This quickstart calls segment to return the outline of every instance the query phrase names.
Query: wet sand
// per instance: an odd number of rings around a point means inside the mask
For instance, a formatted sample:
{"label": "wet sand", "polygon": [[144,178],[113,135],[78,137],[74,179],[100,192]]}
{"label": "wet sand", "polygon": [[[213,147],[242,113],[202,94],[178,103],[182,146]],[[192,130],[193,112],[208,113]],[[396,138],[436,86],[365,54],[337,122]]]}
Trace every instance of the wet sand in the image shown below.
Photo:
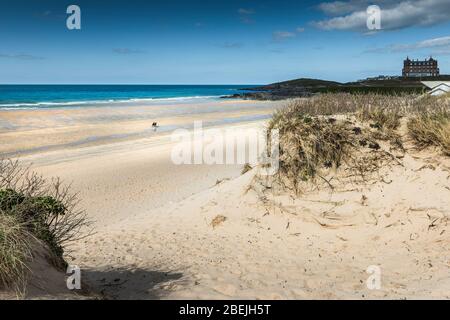
{"label": "wet sand", "polygon": [[[192,128],[194,121],[202,121],[204,126],[220,125],[268,118],[273,111],[277,104],[269,102],[260,102],[237,100],[213,100],[207,102],[154,105],[59,109],[9,110],[0,110],[0,156],[6,157],[36,153],[52,150],[75,148],[91,145],[109,144],[113,142],[140,139],[171,131],[177,128]],[[157,122],[159,127],[156,132],[152,127],[152,122]]]}

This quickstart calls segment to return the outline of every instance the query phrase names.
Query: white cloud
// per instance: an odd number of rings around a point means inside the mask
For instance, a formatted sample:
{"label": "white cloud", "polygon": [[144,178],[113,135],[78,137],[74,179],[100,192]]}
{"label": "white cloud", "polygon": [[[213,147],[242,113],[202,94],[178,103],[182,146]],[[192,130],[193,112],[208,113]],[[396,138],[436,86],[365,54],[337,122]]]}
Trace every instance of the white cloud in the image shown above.
{"label": "white cloud", "polygon": [[435,38],[422,41],[413,44],[405,45],[399,45],[393,46],[393,51],[401,51],[414,50],[423,49],[436,48],[449,47],[450,45],[450,36],[446,36],[446,37]]}
{"label": "white cloud", "polygon": [[142,50],[138,50],[127,48],[114,48],[113,51],[114,53],[127,55],[130,54],[142,54],[146,52]]}
{"label": "white cloud", "polygon": [[301,27],[297,27],[294,32],[288,31],[279,31],[273,32],[272,37],[274,41],[279,42],[289,39],[294,38],[298,35],[297,34],[303,33],[305,30],[305,28]]}
{"label": "white cloud", "polygon": [[254,14],[254,10],[252,9],[250,9],[240,8],[238,11],[239,14],[244,15],[249,15]]}
{"label": "white cloud", "polygon": [[333,16],[345,15],[357,11],[362,11],[366,9],[370,5],[377,5],[386,7],[391,6],[399,2],[394,0],[380,0],[376,1],[376,3],[372,0],[350,0],[346,1],[341,1],[325,2],[318,5],[318,8],[323,12],[328,15]]}
{"label": "white cloud", "polygon": [[[450,21],[450,0],[415,0],[391,1],[385,0],[377,3],[381,8],[381,25],[383,30],[390,30],[406,28],[414,26],[428,26]],[[326,14],[340,16],[313,22],[313,25],[324,30],[367,30],[367,15],[366,10],[370,2],[365,0],[339,1],[319,4],[319,8]]]}
{"label": "white cloud", "polygon": [[222,44],[221,43],[220,47],[228,49],[238,49],[243,47],[244,45],[243,43],[237,42],[226,42]]}
{"label": "white cloud", "polygon": [[10,54],[0,53],[0,58],[4,58],[20,60],[41,60],[45,58],[37,56],[22,53],[18,54]]}
{"label": "white cloud", "polygon": [[342,1],[333,1],[335,2],[330,2],[322,3],[319,5],[319,9],[325,13],[325,14],[334,16],[337,15],[341,15],[350,13],[361,9],[361,7],[353,1],[346,2]]}
{"label": "white cloud", "polygon": [[389,53],[410,52],[420,50],[427,50],[429,54],[446,54],[450,53],[450,36],[443,37],[435,38],[421,41],[409,44],[393,44],[386,47],[366,50],[365,53]]}
{"label": "white cloud", "polygon": [[238,11],[239,16],[242,23],[249,24],[254,22],[253,18],[252,20],[252,15],[256,14],[254,13],[256,12],[252,9],[239,8]]}
{"label": "white cloud", "polygon": [[294,38],[296,37],[296,33],[291,32],[287,31],[276,31],[275,33],[274,31],[272,36],[274,41],[282,41],[287,39]]}

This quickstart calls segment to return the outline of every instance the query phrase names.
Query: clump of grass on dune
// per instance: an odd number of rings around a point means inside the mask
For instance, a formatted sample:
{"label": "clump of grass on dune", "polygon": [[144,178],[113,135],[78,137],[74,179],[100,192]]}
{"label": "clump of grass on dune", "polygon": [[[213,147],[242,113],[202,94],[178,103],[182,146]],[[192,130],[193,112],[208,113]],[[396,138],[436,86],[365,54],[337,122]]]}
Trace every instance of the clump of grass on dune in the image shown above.
{"label": "clump of grass on dune", "polygon": [[[405,115],[408,107],[414,100],[414,96],[409,95],[393,96],[388,96],[377,94],[354,95],[347,93],[334,94],[330,93],[328,94],[323,94],[307,99],[295,99],[289,102],[282,110],[283,114],[287,112],[293,117],[310,116],[323,116],[356,114],[358,120],[371,123],[372,127],[380,129],[395,129],[399,126],[401,117]],[[280,115],[277,111],[272,118],[276,119]]]}
{"label": "clump of grass on dune", "polygon": [[358,177],[365,181],[368,176],[378,170],[385,162],[394,157],[391,153],[382,148],[378,140],[388,140],[391,144],[391,148],[403,150],[402,140],[395,130],[399,127],[401,118],[404,114],[405,106],[410,104],[412,97],[408,96],[388,97],[376,94],[364,95],[338,94],[325,94],[311,99],[301,99],[292,101],[284,108],[277,111],[269,123],[268,135],[272,129],[279,129],[280,147],[280,169],[278,175],[285,185],[299,193],[302,182],[322,180],[332,187],[325,176],[331,172],[345,167],[345,177]]}
{"label": "clump of grass on dune", "polygon": [[370,122],[373,128],[381,129],[394,130],[398,128],[400,124],[400,120],[402,117],[401,110],[396,108],[367,107],[358,110],[356,115],[359,120],[363,122]]}
{"label": "clump of grass on dune", "polygon": [[404,117],[404,109],[397,106],[389,106],[385,104],[383,107],[375,106],[366,106],[357,110],[356,114],[356,119],[362,123],[368,123],[371,128],[375,130],[372,134],[373,138],[384,141],[389,141],[392,148],[399,150],[404,151],[403,143],[399,135],[396,131],[400,126],[402,117]]}
{"label": "clump of grass on dune", "polygon": [[384,161],[388,160],[388,153],[384,151],[368,129],[358,126],[353,122],[346,119],[339,119],[331,117],[312,117],[308,116],[292,117],[287,111],[285,115],[279,114],[276,120],[271,122],[270,127],[279,130],[280,147],[279,170],[275,177],[277,182],[284,188],[290,189],[297,193],[302,192],[303,187],[312,182],[317,186],[319,181],[334,189],[334,185],[330,182],[337,171],[343,172],[341,178],[355,181],[367,181],[372,174],[379,169]]}
{"label": "clump of grass on dune", "polygon": [[295,189],[300,181],[306,181],[310,179],[314,179],[322,166],[336,168],[340,166],[342,161],[348,154],[353,146],[350,137],[350,132],[341,122],[337,123],[335,119],[329,119],[306,116],[294,116],[288,111],[284,113],[280,112],[277,119],[271,122],[270,127],[279,130],[280,142],[280,169],[282,174],[293,183]]}
{"label": "clump of grass on dune", "polygon": [[322,94],[311,98],[303,99],[295,99],[289,102],[287,106],[283,109],[289,109],[290,114],[295,117],[307,115],[312,116],[345,114],[353,112],[356,110],[356,104],[351,95],[344,93],[339,93],[337,94]]}
{"label": "clump of grass on dune", "polygon": [[369,123],[370,126],[375,129],[387,131],[392,131],[397,129],[400,125],[400,119],[407,114],[407,110],[411,104],[415,96],[407,95],[390,96],[377,94],[373,94],[371,95],[356,95],[354,98],[358,105],[356,109],[356,117],[359,121]]}
{"label": "clump of grass on dune", "polygon": [[437,106],[433,109],[429,109],[415,114],[409,119],[407,124],[409,136],[412,138],[416,146],[421,149],[431,146],[439,147],[445,155],[450,156],[450,108],[448,106]]}
{"label": "clump of grass on dune", "polygon": [[77,209],[78,202],[77,197],[69,192],[69,188],[62,185],[58,178],[49,182],[42,177],[21,166],[17,161],[5,160],[0,160],[0,247],[1,253],[0,260],[0,287],[13,288],[17,291],[23,291],[26,283],[27,266],[32,258],[31,241],[39,242],[48,249],[53,264],[60,268],[66,266],[63,256],[66,245],[72,241],[79,239],[78,234],[79,230],[88,225],[84,212]]}
{"label": "clump of grass on dune", "polygon": [[342,115],[355,112],[357,109],[359,104],[351,94],[345,93],[339,93],[335,94],[328,93],[308,98],[303,98],[290,100],[285,107],[276,112],[273,116],[275,122],[278,115],[289,113],[291,117],[311,116],[319,116]]}
{"label": "clump of grass on dune", "polygon": [[[450,100],[446,97],[418,96],[411,95],[391,96],[376,94],[359,95],[345,94],[324,94],[307,99],[298,99],[290,101],[285,107],[276,111],[268,127],[268,136],[273,129],[278,129],[280,141],[280,169],[277,175],[283,186],[299,192],[304,182],[326,181],[331,187],[330,180],[351,177],[358,177],[358,181],[368,182],[385,164],[400,163],[398,159],[403,157],[405,150],[403,144],[403,130],[399,130],[402,123],[402,118],[406,119],[408,134],[418,147],[437,146],[450,157]],[[342,172],[327,179],[327,175],[333,172]]]}
{"label": "clump of grass on dune", "polygon": [[0,214],[0,286],[11,288],[19,294],[23,292],[27,278],[28,269],[27,265],[31,261],[32,257],[30,245],[31,236],[24,225],[15,216]]}

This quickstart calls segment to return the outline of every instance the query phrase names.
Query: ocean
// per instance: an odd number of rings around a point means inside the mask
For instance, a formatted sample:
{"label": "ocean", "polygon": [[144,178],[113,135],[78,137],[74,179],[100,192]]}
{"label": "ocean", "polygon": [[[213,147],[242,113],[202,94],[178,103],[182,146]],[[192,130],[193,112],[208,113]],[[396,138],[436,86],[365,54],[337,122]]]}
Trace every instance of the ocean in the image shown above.
{"label": "ocean", "polygon": [[188,102],[193,100],[218,99],[222,96],[243,92],[239,89],[255,86],[237,85],[0,85],[0,109],[30,109],[53,108],[74,108],[100,106],[111,106],[138,105],[144,103],[149,104],[156,103],[160,104],[167,103]]}

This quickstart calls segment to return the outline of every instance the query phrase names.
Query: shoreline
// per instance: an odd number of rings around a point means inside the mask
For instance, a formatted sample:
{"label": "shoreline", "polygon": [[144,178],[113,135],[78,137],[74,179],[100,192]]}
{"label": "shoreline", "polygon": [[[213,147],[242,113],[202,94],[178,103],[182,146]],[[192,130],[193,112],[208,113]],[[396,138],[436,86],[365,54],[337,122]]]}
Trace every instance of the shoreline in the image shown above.
{"label": "shoreline", "polygon": [[[68,148],[68,149],[140,139],[154,136],[180,128],[190,129],[195,121],[202,121],[205,127],[215,126],[261,120],[269,118],[278,105],[274,103],[237,100],[235,101],[212,101],[199,104],[184,104],[131,107],[109,107],[78,109],[52,109],[9,111],[0,111],[0,137],[4,142],[0,147],[0,157],[15,157]],[[152,122],[157,122],[159,127],[156,132],[152,127]]]}
{"label": "shoreline", "polygon": [[[7,158],[13,157],[13,158],[26,156],[65,149],[70,149],[83,148],[93,146],[112,144],[133,140],[138,141],[142,139],[149,139],[163,135],[169,135],[171,131],[178,129],[184,129],[191,130],[194,125],[181,125],[177,126],[173,125],[169,125],[154,131],[154,129],[149,129],[142,131],[119,135],[98,136],[88,137],[82,140],[66,143],[54,145],[50,145],[20,150],[4,153],[0,153],[0,157]],[[203,123],[203,128],[221,128],[228,125],[239,124],[247,124],[269,119],[271,115],[260,115],[258,116],[242,116],[234,118],[228,118],[224,120],[215,121],[211,121]]]}

